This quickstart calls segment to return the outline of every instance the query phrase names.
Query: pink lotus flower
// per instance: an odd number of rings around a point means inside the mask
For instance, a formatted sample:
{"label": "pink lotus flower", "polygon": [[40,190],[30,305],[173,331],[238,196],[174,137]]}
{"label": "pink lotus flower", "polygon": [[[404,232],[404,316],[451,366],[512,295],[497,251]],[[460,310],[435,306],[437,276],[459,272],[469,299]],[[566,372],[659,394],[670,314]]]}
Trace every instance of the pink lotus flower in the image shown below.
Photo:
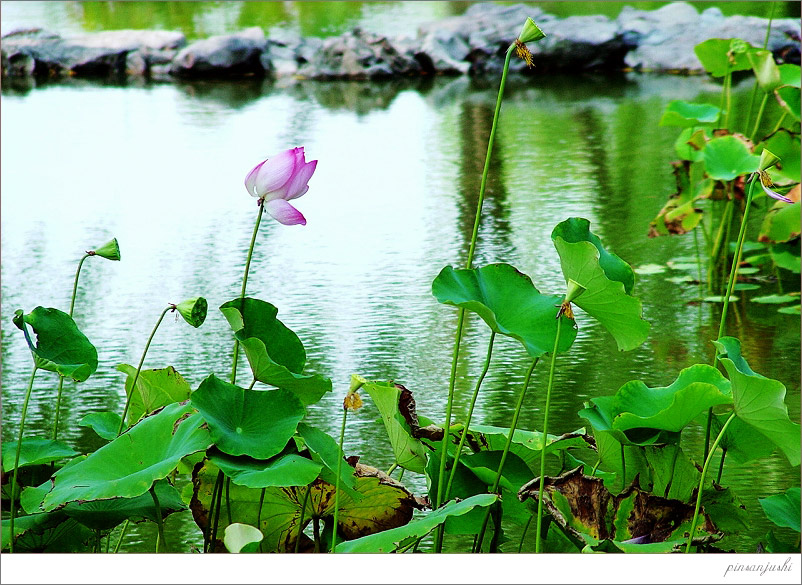
{"label": "pink lotus flower", "polygon": [[317,160],[305,162],[304,147],[299,147],[284,151],[260,163],[249,172],[245,180],[246,188],[251,195],[263,201],[266,211],[275,219],[282,224],[287,225],[306,224],[306,220],[303,215],[288,202],[305,194],[309,188],[307,184],[315,171]]}

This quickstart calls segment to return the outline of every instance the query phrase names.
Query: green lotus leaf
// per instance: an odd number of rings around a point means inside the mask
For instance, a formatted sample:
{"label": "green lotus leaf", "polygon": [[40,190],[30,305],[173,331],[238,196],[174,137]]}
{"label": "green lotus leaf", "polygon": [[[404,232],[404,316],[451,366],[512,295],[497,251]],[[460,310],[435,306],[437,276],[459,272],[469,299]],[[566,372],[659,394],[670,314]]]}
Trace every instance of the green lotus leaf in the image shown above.
{"label": "green lotus leaf", "polygon": [[244,350],[254,376],[258,381],[294,392],[305,405],[315,404],[327,392],[332,390],[331,380],[320,375],[301,373],[307,360],[304,348],[298,336],[276,318],[278,309],[269,303],[253,298],[233,299],[223,304],[220,308]]}
{"label": "green lotus leaf", "polygon": [[800,532],[800,487],[792,487],[787,489],[785,493],[758,499],[763,510],[767,517],[775,524],[781,527],[787,527],[792,529],[797,532]]}
{"label": "green lotus leaf", "polygon": [[[755,428],[737,418],[732,420],[720,442],[719,446],[727,453],[727,461],[732,461],[737,464],[742,464],[763,459],[769,456],[776,448],[773,442]],[[717,436],[730,415],[720,415],[714,414],[711,426],[711,432],[713,437]],[[707,417],[705,416],[699,420],[701,425],[706,425]]]}
{"label": "green lotus leaf", "polygon": [[779,381],[767,378],[753,371],[742,356],[740,342],[734,337],[723,337],[713,342],[718,352],[718,358],[726,370],[732,385],[732,392],[735,414],[743,422],[753,427],[772,441],[786,456],[791,464],[795,466],[800,464],[800,425],[791,421],[784,400],[786,392],[785,386]]}
{"label": "green lotus leaf", "polygon": [[772,152],[781,159],[781,163],[769,169],[769,173],[773,181],[781,184],[788,182],[794,183],[800,181],[800,169],[801,165],[800,146],[800,139],[787,131],[782,129],[760,144]]}
{"label": "green lotus leaf", "polygon": [[800,299],[799,295],[783,294],[770,294],[751,298],[750,301],[762,304],[780,304],[797,301]]}
{"label": "green lotus leaf", "polygon": [[256,546],[264,537],[260,530],[253,526],[240,523],[235,523],[226,527],[224,534],[224,544],[226,548],[230,553],[255,552]]}
{"label": "green lotus leaf", "polygon": [[[41,438],[23,438],[20,450],[19,467],[42,464],[74,457],[80,454],[64,443],[59,441]],[[14,463],[16,454],[17,442],[4,442],[1,449],[2,453],[2,469],[5,474],[15,469]]]}
{"label": "green lotus leaf", "polygon": [[[65,514],[91,529],[96,530],[109,530],[127,520],[135,522],[146,520],[156,522],[157,514],[154,502],[150,492],[133,498],[117,498],[84,502],[75,502],[67,504],[62,510]],[[154,485],[154,490],[157,496],[161,513],[163,519],[173,513],[186,510],[186,506],[181,499],[179,492],[166,479],[157,481]]]}
{"label": "green lotus leaf", "polygon": [[[334,513],[334,486],[318,479],[311,485],[303,516],[303,526],[299,526],[302,507],[308,487],[267,488],[262,498],[262,490],[231,485],[227,499],[223,498],[219,522],[218,535],[224,530],[229,512],[237,521],[257,527],[265,535],[262,544],[264,552],[293,552],[300,531],[315,517],[331,523]],[[401,484],[374,468],[357,464],[354,472],[356,476],[355,489],[362,497],[357,501],[344,492],[340,496],[339,526],[338,531],[341,537],[349,540],[406,524],[412,518],[413,510],[419,506],[415,499]],[[218,470],[209,460],[198,466],[193,474],[193,494],[190,506],[197,524],[206,532],[208,528],[208,510]],[[215,543],[215,550],[222,549],[223,543]],[[262,499],[261,514],[258,509]]]}
{"label": "green lotus leaf", "polygon": [[794,540],[790,541],[780,538],[775,535],[773,530],[770,530],[761,542],[762,545],[765,542],[764,548],[767,553],[798,553],[800,547]]}
{"label": "green lotus leaf", "polygon": [[729,72],[748,70],[752,67],[748,57],[749,53],[755,49],[747,43],[739,39],[718,39],[714,38],[703,42],[695,46],[694,51],[706,71],[715,77],[723,77]]}
{"label": "green lotus leaf", "polygon": [[716,122],[721,110],[714,105],[701,103],[692,103],[680,100],[672,100],[666,107],[659,123],[660,126],[669,126],[692,127],[698,126],[704,124],[711,124]]}
{"label": "green lotus leaf", "polygon": [[[456,306],[477,313],[494,332],[519,340],[532,358],[539,357],[553,350],[557,326],[556,318],[562,298],[557,295],[543,295],[535,287],[530,278],[508,264],[492,264],[476,269],[454,269],[447,265],[433,281],[432,293],[439,302]],[[561,352],[570,348],[576,336],[575,322],[563,315],[559,347]]]}
{"label": "green lotus leaf", "polygon": [[235,484],[251,488],[281,487],[288,486],[305,486],[316,480],[323,466],[299,455],[290,453],[282,455],[268,461],[257,460],[247,457],[234,457],[224,454],[213,454],[208,457]]}
{"label": "green lotus leaf", "polygon": [[799,242],[790,242],[788,243],[782,243],[773,245],[770,250],[770,254],[771,258],[777,266],[786,270],[799,274],[802,263],[800,256],[800,246]]}
{"label": "green lotus leaf", "polygon": [[458,502],[453,500],[425,516],[406,525],[338,544],[336,548],[336,553],[385,553],[394,552],[418,539],[423,537],[448,519],[463,515],[477,508],[485,508],[495,503],[499,497],[493,494],[479,494]]}
{"label": "green lotus leaf", "polygon": [[614,337],[620,350],[624,351],[636,348],[646,339],[650,326],[642,317],[641,301],[629,295],[634,286],[634,273],[628,264],[615,255],[604,250],[599,238],[589,230],[589,221],[582,218],[570,218],[557,225],[552,232],[552,239],[560,257],[562,269],[569,291],[578,284],[585,291],[570,300],[600,322]]}
{"label": "green lotus leaf", "polygon": [[611,408],[614,417],[612,427],[625,433],[632,440],[634,435],[633,430],[644,430],[651,429],[678,433],[700,414],[717,405],[732,403],[729,383],[716,368],[702,364],[697,364],[681,371],[676,380],[670,386],[649,388],[641,381],[631,381],[622,386],[615,395]]}
{"label": "green lotus leaf", "polygon": [[127,425],[130,426],[134,424],[144,416],[148,415],[166,405],[186,400],[190,397],[191,391],[190,384],[171,366],[160,369],[146,369],[140,371],[136,383],[136,389],[132,387],[133,380],[136,375],[136,368],[127,364],[119,364],[115,369],[127,375],[125,386],[126,393],[130,398],[127,420]]}
{"label": "green lotus leaf", "polygon": [[154,482],[165,477],[175,469],[181,459],[189,454],[204,450],[212,443],[201,416],[188,404],[170,404],[160,411],[146,418],[110,443],[102,447],[77,464],[63,468],[55,473],[53,487],[43,500],[42,509],[48,511],[61,507],[69,502],[108,499],[118,497],[132,498],[145,494]]}
{"label": "green lotus leaf", "polygon": [[[519,489],[533,477],[533,472],[521,458],[510,451],[506,459],[499,485],[502,497],[501,502],[504,519],[524,526],[532,516],[526,505],[519,501],[516,495]],[[483,483],[483,488],[480,493],[486,493],[495,481],[503,452],[499,450],[495,450],[463,455],[460,459],[460,465],[464,465]]]}
{"label": "green lotus leaf", "polygon": [[761,242],[781,243],[786,242],[799,237],[800,233],[800,225],[802,222],[802,203],[798,202],[789,204],[778,200],[765,215],[761,228],[759,238]]}
{"label": "green lotus leaf", "polygon": [[771,92],[782,84],[781,73],[775,61],[772,52],[767,50],[755,50],[748,53],[747,56],[755,76],[760,87],[763,92]]}
{"label": "green lotus leaf", "polygon": [[90,413],[86,415],[78,422],[78,426],[91,428],[96,434],[102,438],[110,441],[117,437],[121,421],[121,417],[119,413],[108,412],[100,412]]}
{"label": "green lotus leaf", "polygon": [[777,66],[780,73],[781,81],[782,85],[786,85],[799,88],[802,84],[802,78],[800,74],[800,66],[793,64],[784,64]]}
{"label": "green lotus leaf", "polygon": [[[52,553],[87,552],[86,544],[95,538],[95,533],[76,521],[67,517],[62,511],[26,515],[15,519],[14,531],[16,536],[14,547],[15,552],[43,552]],[[2,519],[2,537],[3,549],[6,550],[10,541],[10,519]]]}
{"label": "green lotus leaf", "polygon": [[306,413],[304,406],[293,392],[283,389],[263,391],[244,389],[221,380],[213,374],[202,381],[198,389],[192,394],[191,402],[207,422],[212,440],[220,450],[231,455],[247,455],[257,459],[269,459],[283,450]]}
{"label": "green lotus leaf", "polygon": [[[300,423],[298,427],[298,434],[302,439],[312,455],[313,460],[323,465],[320,475],[321,479],[333,485],[336,481],[337,468],[339,458],[344,460],[345,456],[336,440],[326,433],[305,423]],[[359,499],[360,495],[353,490],[355,479],[353,468],[349,465],[340,465],[340,487],[354,499]]]}
{"label": "green lotus leaf", "polygon": [[800,87],[783,86],[775,90],[775,94],[780,105],[790,114],[792,118],[798,122],[800,121]]}
{"label": "green lotus leaf", "polygon": [[[26,316],[22,310],[17,310],[13,319],[14,324],[22,330],[33,355],[35,365],[39,368],[52,371],[80,382],[86,380],[96,371],[98,363],[97,351],[68,314],[53,308],[46,308],[39,306]],[[37,338],[34,345],[28,330],[28,325],[32,328]]]}
{"label": "green lotus leaf", "polygon": [[370,396],[380,413],[392,447],[396,463],[403,468],[422,474],[426,465],[426,448],[420,440],[414,437],[409,423],[400,412],[400,399],[403,388],[396,385],[391,382],[380,382],[368,381],[357,377],[362,383],[361,387]]}
{"label": "green lotus leaf", "polygon": [[798,305],[793,306],[783,307],[777,310],[777,312],[782,314],[799,315],[802,313],[802,306]]}
{"label": "green lotus leaf", "polygon": [[751,522],[745,506],[731,488],[725,488],[709,480],[703,493],[701,503],[704,510],[719,530],[729,534],[742,533],[751,529]]}
{"label": "green lotus leaf", "polygon": [[701,472],[693,463],[678,444],[670,445],[651,445],[643,447],[643,454],[651,471],[651,492],[664,498],[688,502],[698,487]]}
{"label": "green lotus leaf", "polygon": [[757,171],[760,161],[760,157],[751,153],[746,144],[736,136],[727,135],[714,138],[708,142],[703,152],[703,158],[707,174],[714,179],[725,181],[732,180],[739,176]]}
{"label": "green lotus leaf", "polygon": [[713,137],[710,129],[706,127],[701,128],[687,127],[681,131],[674,143],[674,149],[678,156],[683,160],[695,162],[702,160],[704,148],[709,140]]}

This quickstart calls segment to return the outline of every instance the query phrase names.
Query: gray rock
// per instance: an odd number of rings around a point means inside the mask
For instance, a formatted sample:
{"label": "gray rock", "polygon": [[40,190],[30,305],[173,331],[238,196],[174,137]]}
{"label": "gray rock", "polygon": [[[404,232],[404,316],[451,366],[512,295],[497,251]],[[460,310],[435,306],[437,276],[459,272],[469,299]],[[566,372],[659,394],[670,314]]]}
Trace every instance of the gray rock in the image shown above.
{"label": "gray rock", "polygon": [[251,74],[263,75],[265,70],[260,61],[266,43],[264,33],[259,27],[253,27],[235,34],[215,36],[192,43],[181,50],[173,59],[170,69],[171,74],[182,77],[213,76],[237,76]]}
{"label": "gray rock", "polygon": [[342,35],[324,40],[320,49],[314,54],[310,70],[310,77],[321,79],[365,79],[386,78],[398,75],[420,74],[422,70],[421,64],[407,51],[402,52],[384,36],[366,33],[359,29]]}
{"label": "gray rock", "polygon": [[73,43],[88,47],[113,49],[140,50],[145,49],[155,51],[161,51],[167,49],[180,49],[186,45],[186,38],[183,33],[174,31],[150,30],[138,30],[126,29],[97,32],[69,38]]}
{"label": "gray rock", "polygon": [[449,74],[463,74],[468,72],[470,64],[466,59],[472,50],[465,37],[450,29],[444,28],[435,28],[426,33],[417,49],[414,53],[417,60],[427,72]]}

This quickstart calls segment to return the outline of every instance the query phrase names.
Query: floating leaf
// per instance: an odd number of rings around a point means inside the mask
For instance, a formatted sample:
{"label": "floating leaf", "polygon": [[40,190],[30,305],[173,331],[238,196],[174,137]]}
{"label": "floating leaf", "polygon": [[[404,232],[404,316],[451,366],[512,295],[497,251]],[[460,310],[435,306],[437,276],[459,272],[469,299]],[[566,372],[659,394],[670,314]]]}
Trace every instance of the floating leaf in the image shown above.
{"label": "floating leaf", "polygon": [[186,404],[173,404],[167,406],[161,411],[146,418],[110,443],[102,447],[77,464],[59,470],[54,476],[54,485],[43,501],[42,508],[47,512],[70,502],[125,497],[131,498],[144,494],[154,482],[165,477],[174,470],[182,458],[192,453],[207,449],[211,443],[208,431],[201,426],[204,422],[200,415],[194,414],[192,407]]}
{"label": "floating leaf", "polygon": [[298,336],[276,318],[278,309],[269,303],[254,298],[234,299],[224,304],[220,308],[244,350],[254,376],[258,381],[294,392],[305,406],[315,403],[327,392],[332,390],[331,380],[316,374],[302,374],[306,359],[305,350]]}
{"label": "floating leaf", "polygon": [[736,283],[733,288],[734,291],[742,291],[757,290],[761,288],[760,285],[751,283]]}
{"label": "floating leaf", "polygon": [[338,544],[336,548],[336,553],[385,553],[394,552],[408,544],[412,544],[415,540],[423,537],[448,519],[463,515],[477,508],[485,508],[495,503],[499,497],[493,494],[479,494],[458,502],[453,500],[427,515],[404,526]]}
{"label": "floating leaf", "polygon": [[[713,38],[705,41],[695,46],[694,51],[706,71],[715,77],[724,77],[728,72],[747,70],[752,67],[748,57],[750,50],[755,50],[747,43],[739,39],[721,39]],[[742,51],[737,50],[739,45],[746,50]],[[736,44],[734,48],[733,44],[734,40]],[[736,51],[731,50],[736,47]]]}
{"label": "floating leaf", "polygon": [[[171,365],[166,368],[140,370],[138,378],[136,375],[136,368],[127,364],[119,364],[116,369],[127,375],[125,386],[126,393],[130,398],[127,422],[129,427],[145,416],[166,405],[187,400],[191,393],[191,386]],[[131,386],[135,377],[137,377],[135,389]]]}
{"label": "floating leaf", "polygon": [[584,288],[584,292],[571,301],[599,321],[614,337],[620,350],[624,351],[636,348],[646,339],[650,325],[642,319],[642,308],[639,300],[629,295],[634,285],[634,273],[628,264],[615,255],[604,250],[598,237],[589,231],[589,221],[582,218],[571,218],[557,225],[552,232],[552,239],[560,257],[563,274],[569,287],[571,280]]}
{"label": "floating leaf", "polygon": [[288,390],[278,389],[265,391],[247,390],[221,380],[213,374],[203,380],[192,396],[192,404],[207,422],[212,440],[220,450],[231,455],[247,455],[257,459],[269,459],[283,450],[306,413],[304,406],[294,393]]}
{"label": "floating leaf", "polygon": [[797,532],[800,532],[800,487],[792,487],[787,489],[785,493],[773,496],[758,499],[763,510],[767,517],[775,524],[781,527],[787,527],[792,529]]}
{"label": "floating leaf", "polygon": [[786,314],[799,315],[802,313],[800,305],[794,305],[796,306],[785,307],[778,309],[778,313]]}
{"label": "floating leaf", "polygon": [[706,171],[711,178],[724,181],[732,180],[741,175],[754,172],[759,168],[760,157],[751,153],[746,144],[740,139],[732,134],[712,139],[706,146],[703,152],[703,158]]}
{"label": "floating leaf", "polygon": [[121,417],[118,413],[112,412],[97,412],[87,414],[78,422],[78,426],[91,428],[96,434],[102,438],[110,441],[117,437],[121,421]]}
{"label": "floating leaf", "polygon": [[[491,329],[497,333],[514,338],[522,343],[531,357],[539,357],[553,350],[557,326],[556,318],[562,299],[559,295],[543,295],[535,287],[530,278],[510,265],[501,263],[470,270],[445,267],[432,283],[432,293],[439,302],[460,307],[478,314]],[[565,351],[573,344],[576,334],[574,321],[563,315],[559,351]]]}
{"label": "floating leaf", "polygon": [[753,297],[750,300],[757,303],[764,304],[780,304],[799,300],[799,295],[783,294],[771,294],[768,295]]}
{"label": "floating leaf", "polygon": [[402,392],[406,389],[391,382],[372,382],[356,376],[362,383],[362,387],[370,396],[380,413],[391,443],[396,462],[399,466],[417,473],[423,473],[426,463],[426,449],[420,440],[412,436],[412,430],[409,424],[401,414],[399,404]]}
{"label": "floating leaf", "polygon": [[[701,301],[704,302],[719,303],[723,303],[726,297],[722,295],[713,295],[707,296],[702,298]],[[729,298],[729,302],[736,302],[739,300],[739,296],[731,295]]]}
{"label": "floating leaf", "polygon": [[[18,468],[46,463],[74,457],[80,454],[64,443],[59,441],[40,438],[23,438],[21,448]],[[2,443],[2,469],[5,474],[16,468],[14,464],[16,455],[17,441]]]}
{"label": "floating leaf", "polygon": [[692,127],[704,124],[711,124],[716,122],[720,113],[720,109],[713,105],[701,103],[692,103],[680,100],[672,100],[666,107],[659,123],[660,126],[669,126]]}
{"label": "floating leaf", "polygon": [[[97,351],[68,314],[53,308],[46,308],[39,306],[26,316],[22,310],[17,310],[13,319],[14,324],[23,331],[26,340],[33,354],[34,362],[38,368],[52,371],[80,382],[84,381],[94,373],[98,364]],[[35,346],[28,331],[27,324],[32,328],[37,338]]]}
{"label": "floating leaf", "polygon": [[662,273],[666,271],[666,266],[651,263],[647,263],[640,266],[634,269],[634,273],[641,275],[647,275],[658,274]]}
{"label": "floating leaf", "polygon": [[257,460],[247,457],[234,457],[224,454],[213,454],[208,457],[235,484],[251,488],[257,488],[295,486],[305,486],[316,480],[323,466],[297,454],[285,454],[268,461]]}
{"label": "floating leaf", "polygon": [[224,534],[224,543],[227,550],[231,553],[254,552],[256,548],[248,545],[255,545],[262,541],[264,537],[261,531],[256,527],[240,523],[235,523],[226,527]]}
{"label": "floating leaf", "polygon": [[713,342],[718,352],[718,358],[726,370],[732,385],[732,394],[736,416],[743,422],[753,427],[772,441],[781,449],[792,465],[800,465],[800,425],[791,421],[784,400],[786,392],[785,386],[779,381],[767,378],[756,373],[750,368],[741,354],[740,342],[734,337],[723,337]]}

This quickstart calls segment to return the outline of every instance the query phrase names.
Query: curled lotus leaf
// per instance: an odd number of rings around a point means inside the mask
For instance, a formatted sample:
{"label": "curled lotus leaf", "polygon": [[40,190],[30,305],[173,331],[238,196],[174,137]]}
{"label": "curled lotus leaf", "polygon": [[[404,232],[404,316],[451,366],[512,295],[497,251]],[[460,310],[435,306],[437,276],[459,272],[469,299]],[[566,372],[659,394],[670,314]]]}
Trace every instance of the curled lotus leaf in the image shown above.
{"label": "curled lotus leaf", "polygon": [[[20,450],[19,463],[18,467],[22,467],[47,463],[64,459],[70,459],[80,454],[64,443],[59,441],[41,438],[23,438]],[[2,443],[2,468],[4,474],[13,470],[17,446],[17,441]]]}
{"label": "curled lotus leaf", "polygon": [[[180,402],[189,399],[191,392],[190,384],[171,366],[159,369],[142,369],[137,377],[137,369],[127,364],[119,364],[116,369],[126,375],[125,386],[126,393],[130,398],[126,425],[131,426],[143,417],[169,404]],[[136,377],[136,388],[132,386]]]}

